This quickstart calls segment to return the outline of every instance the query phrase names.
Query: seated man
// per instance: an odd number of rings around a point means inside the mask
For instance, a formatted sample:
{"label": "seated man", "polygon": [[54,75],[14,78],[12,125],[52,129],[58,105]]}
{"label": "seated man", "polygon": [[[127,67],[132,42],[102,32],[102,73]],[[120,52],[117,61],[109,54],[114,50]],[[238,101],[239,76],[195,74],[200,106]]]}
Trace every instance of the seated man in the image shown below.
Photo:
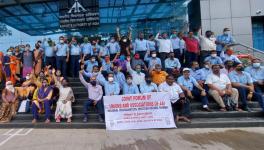
{"label": "seated man", "polygon": [[224,63],[225,62],[229,60],[232,61],[236,64],[237,63],[242,63],[235,54],[234,56],[233,53],[233,49],[231,47],[227,47],[225,54],[223,54],[222,52],[221,57]]}
{"label": "seated man", "polygon": [[247,68],[244,70],[250,74],[253,80],[254,88],[257,93],[262,93],[264,90],[264,68],[261,64],[259,59],[253,59],[252,61],[252,65],[247,67]]}
{"label": "seated man", "polygon": [[190,69],[188,68],[184,68],[183,71],[183,75],[178,78],[177,82],[183,90],[187,98],[191,99],[195,99],[200,100],[201,98],[202,104],[202,110],[210,112],[211,111],[208,106],[208,99],[206,95],[205,89],[202,88],[194,78],[190,76]]}
{"label": "seated man", "polygon": [[136,65],[135,70],[132,69],[130,63],[130,58],[127,58],[128,63],[127,64],[127,69],[129,73],[132,77],[133,83],[138,86],[143,83],[145,82],[145,73],[142,72],[141,65],[137,64],[139,65]]}
{"label": "seated man", "polygon": [[168,57],[165,61],[165,68],[167,73],[172,74],[170,73],[177,75],[178,75],[181,67],[181,65],[178,59],[174,57],[174,52],[171,52],[169,55],[169,59]]}
{"label": "seated man", "polygon": [[[173,113],[176,121],[182,120],[187,122],[191,122],[190,121],[187,117],[189,117],[190,113],[190,104],[188,100],[185,97],[184,93],[180,87],[175,81],[174,77],[172,75],[168,75],[166,78],[166,81],[161,84],[160,84],[158,88],[160,92],[167,92],[169,93],[172,106]],[[179,108],[181,112],[179,116],[177,113],[178,109]]]}
{"label": "seated man", "polygon": [[86,70],[85,68],[86,72],[92,72],[93,66],[98,66],[98,61],[96,61],[96,56],[92,56],[91,55],[90,60],[86,60],[84,63],[84,65],[86,66]]}
{"label": "seated man", "polygon": [[148,69],[150,70],[154,69],[155,65],[157,64],[161,65],[161,61],[160,58],[157,57],[157,52],[156,51],[152,51],[151,53],[151,57],[149,57],[150,51],[147,51],[146,56],[145,54],[144,61],[146,61],[148,64]]}
{"label": "seated man", "polygon": [[237,89],[233,88],[232,89],[231,83],[227,75],[223,73],[220,73],[220,65],[216,64],[218,65],[212,65],[212,72],[207,78],[205,84],[207,84],[209,88],[209,93],[218,104],[220,107],[220,111],[226,111],[226,107],[224,103],[223,98],[225,96],[229,96],[231,99],[236,105],[236,106],[235,110],[239,111],[238,106],[238,93]]}
{"label": "seated man", "polygon": [[138,94],[139,92],[138,86],[132,83],[132,76],[128,75],[127,78],[126,83],[124,83],[122,91],[123,93],[123,95],[128,94]]}
{"label": "seated man", "polygon": [[143,60],[139,58],[141,57],[140,56],[137,52],[134,56],[135,57],[131,59],[131,68],[134,70],[136,70],[136,66],[139,65],[140,65],[143,70],[144,68],[144,71],[147,71],[148,70]]}
{"label": "seated man", "polygon": [[84,117],[83,122],[87,122],[88,118],[88,111],[89,107],[93,105],[94,106],[97,108],[99,115],[98,117],[100,122],[102,122],[104,121],[104,117],[103,100],[102,101],[103,93],[102,86],[98,84],[97,85],[96,77],[94,76],[90,78],[90,82],[89,83],[84,80],[82,73],[82,71],[80,71],[79,76],[81,82],[86,88],[88,92],[88,99],[84,104]]}
{"label": "seated man", "polygon": [[120,93],[120,86],[118,82],[114,80],[114,74],[112,73],[108,73],[108,76],[107,80],[103,77],[98,78],[96,79],[100,81],[99,82],[104,88],[105,96],[119,95]]}
{"label": "seated man", "polygon": [[161,71],[161,66],[160,64],[156,64],[155,67],[155,69],[154,70],[150,70],[150,74],[152,78],[152,82],[153,82],[158,85],[164,82],[165,80],[166,82],[166,76],[168,75],[165,71]]}
{"label": "seated man", "polygon": [[152,80],[151,76],[145,76],[145,83],[140,84],[140,92],[142,93],[157,92],[158,90],[158,88],[156,84],[152,82]]}
{"label": "seated man", "polygon": [[263,112],[264,110],[263,99],[262,94],[258,93],[254,90],[254,87],[252,77],[248,73],[244,71],[244,67],[243,64],[238,64],[235,66],[235,70],[229,74],[229,77],[232,83],[232,86],[238,89],[240,99],[242,102],[242,109],[246,111],[250,111],[250,109],[248,107],[247,100],[251,100],[252,99],[258,101],[260,106],[262,109]]}
{"label": "seated man", "polygon": [[[51,101],[52,93],[53,93],[52,89],[48,84],[48,80],[46,79],[45,78],[42,82],[42,86],[35,91],[34,95],[35,98],[32,103],[32,108],[33,118],[32,122],[33,124],[36,123],[39,118],[39,112],[43,112],[43,108],[45,111],[45,119],[46,119],[45,123],[50,123],[51,110],[52,100]],[[44,104],[44,109],[43,107]]]}
{"label": "seated man", "polygon": [[218,55],[217,57],[217,52],[218,51],[214,50],[212,51],[211,52],[211,56],[206,57],[205,60],[205,61],[209,61],[210,63],[210,64],[214,65],[215,64],[223,64],[222,60]]}

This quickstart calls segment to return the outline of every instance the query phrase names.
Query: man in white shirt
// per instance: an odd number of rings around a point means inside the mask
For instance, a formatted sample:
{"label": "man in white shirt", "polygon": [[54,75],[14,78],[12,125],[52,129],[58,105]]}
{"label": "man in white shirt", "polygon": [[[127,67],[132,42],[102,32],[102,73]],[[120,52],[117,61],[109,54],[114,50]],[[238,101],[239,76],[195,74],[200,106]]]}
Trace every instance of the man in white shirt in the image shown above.
{"label": "man in white shirt", "polygon": [[[172,75],[168,75],[166,78],[166,81],[161,84],[160,84],[158,88],[160,92],[168,92],[168,93],[170,96],[171,103],[172,105],[173,113],[176,118],[174,119],[178,122],[180,120],[182,120],[186,122],[190,122],[190,120],[186,117],[189,117],[190,113],[190,103],[185,97],[184,93],[180,87],[175,81],[174,77]],[[180,106],[180,115],[176,114],[179,108]]]}
{"label": "man in white shirt", "polygon": [[200,30],[199,31],[199,38],[201,50],[201,54],[200,63],[203,63],[204,59],[209,56],[210,56],[211,53],[209,53],[213,50],[217,50],[216,49],[215,39],[214,41],[211,37],[212,35],[212,31],[209,31],[211,30],[205,32],[205,36],[202,36]]}
{"label": "man in white shirt", "polygon": [[167,33],[163,33],[162,36],[161,40],[159,37],[160,33],[158,33],[155,38],[155,39],[158,43],[159,47],[159,51],[158,49],[160,59],[161,59],[163,69],[165,66],[165,60],[170,52],[173,52],[173,49],[171,40],[166,37],[168,37]]}
{"label": "man in white shirt", "polygon": [[228,77],[226,74],[220,73],[220,65],[218,64],[214,65],[212,65],[212,74],[208,75],[206,80],[205,84],[207,84],[209,88],[209,93],[219,105],[221,107],[220,110],[221,111],[226,111],[226,107],[223,101],[223,97],[225,96],[229,96],[236,105],[236,106],[235,110],[239,111],[241,109],[238,109],[238,90],[234,88],[232,88],[230,79]]}
{"label": "man in white shirt", "polygon": [[127,65],[126,63],[127,69],[127,70],[130,74],[132,76],[132,80],[133,84],[140,86],[138,85],[145,83],[145,75],[142,71],[141,66],[140,64],[136,65],[135,69],[134,71],[131,67],[130,61],[130,57],[128,57],[127,60]]}

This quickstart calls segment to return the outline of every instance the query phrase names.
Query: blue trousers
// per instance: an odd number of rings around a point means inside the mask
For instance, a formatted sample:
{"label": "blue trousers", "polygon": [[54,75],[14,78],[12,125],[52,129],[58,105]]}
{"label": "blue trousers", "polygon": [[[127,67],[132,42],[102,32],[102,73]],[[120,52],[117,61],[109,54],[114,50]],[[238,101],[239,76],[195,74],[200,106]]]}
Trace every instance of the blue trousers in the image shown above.
{"label": "blue trousers", "polygon": [[57,69],[61,71],[63,77],[66,77],[66,71],[67,67],[66,64],[67,66],[66,61],[66,56],[56,56],[56,65]]}
{"label": "blue trousers", "polygon": [[[45,119],[50,119],[51,111],[51,107],[52,101],[50,100],[45,100],[44,103],[45,115]],[[33,118],[35,119],[39,119],[39,113],[38,111],[39,109],[35,103],[32,103],[32,108]]]}
{"label": "blue trousers", "polygon": [[[242,103],[243,108],[244,107],[247,107],[248,106],[247,101],[247,96],[249,92],[250,91],[246,88],[244,87],[240,87],[238,88],[237,88],[239,93],[239,97]],[[253,96],[252,99],[258,101],[259,104],[262,109],[263,113],[264,111],[264,100],[261,93],[255,92],[253,92]]]}
{"label": "blue trousers", "polygon": [[[104,115],[104,111],[103,100],[99,100],[95,106],[97,109],[99,115],[103,116]],[[87,118],[88,110],[93,104],[93,100],[89,99],[84,103],[84,113]]]}
{"label": "blue trousers", "polygon": [[70,61],[71,75],[73,77],[78,77],[80,68],[80,62],[79,64],[80,56],[78,55],[71,55],[70,57]]}
{"label": "blue trousers", "polygon": [[208,105],[208,100],[207,96],[201,96],[199,89],[195,88],[192,90],[192,93],[195,98],[195,99],[203,101],[202,102],[203,107],[204,105]]}

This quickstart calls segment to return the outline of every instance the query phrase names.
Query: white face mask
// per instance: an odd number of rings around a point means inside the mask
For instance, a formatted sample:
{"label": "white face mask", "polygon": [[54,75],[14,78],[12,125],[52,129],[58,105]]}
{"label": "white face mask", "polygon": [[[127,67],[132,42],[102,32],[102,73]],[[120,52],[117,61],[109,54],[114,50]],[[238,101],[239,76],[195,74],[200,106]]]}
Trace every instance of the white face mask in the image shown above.
{"label": "white face mask", "polygon": [[152,54],[151,56],[155,58],[157,54]]}
{"label": "white face mask", "polygon": [[211,54],[212,57],[217,57],[217,54]]}
{"label": "white face mask", "polygon": [[13,85],[6,85],[6,89],[9,91],[13,92],[13,94],[15,90]]}
{"label": "white face mask", "polygon": [[115,79],[112,77],[108,77],[108,81],[111,82]]}
{"label": "white face mask", "polygon": [[128,79],[127,82],[129,84],[133,83],[132,82],[132,79]]}
{"label": "white face mask", "polygon": [[260,63],[254,63],[251,65],[255,68],[259,68],[260,67]]}
{"label": "white face mask", "polygon": [[26,76],[26,80],[29,80],[31,78],[28,76]]}
{"label": "white face mask", "polygon": [[95,62],[95,59],[93,58],[90,60],[93,62]]}
{"label": "white face mask", "polygon": [[123,42],[127,42],[127,39],[123,39]]}
{"label": "white face mask", "polygon": [[224,33],[225,35],[229,35],[230,33],[230,31],[225,31]]}
{"label": "white face mask", "polygon": [[205,65],[205,68],[209,69],[211,67],[209,65]]}
{"label": "white face mask", "polygon": [[61,45],[63,42],[64,44],[64,40],[60,40]]}
{"label": "white face mask", "polygon": [[7,55],[10,56],[12,55],[12,52],[7,52]]}

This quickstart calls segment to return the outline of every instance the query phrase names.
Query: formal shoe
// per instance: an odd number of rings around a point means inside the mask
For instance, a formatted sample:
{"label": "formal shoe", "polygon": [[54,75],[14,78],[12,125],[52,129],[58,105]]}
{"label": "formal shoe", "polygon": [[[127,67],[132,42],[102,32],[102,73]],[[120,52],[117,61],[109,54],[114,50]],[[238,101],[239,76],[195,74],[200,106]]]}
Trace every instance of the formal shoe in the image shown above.
{"label": "formal shoe", "polygon": [[202,111],[211,112],[213,111],[208,107],[204,107],[206,108],[202,108]]}
{"label": "formal shoe", "polygon": [[88,121],[87,117],[84,117],[83,120],[84,124],[85,123]]}
{"label": "formal shoe", "polygon": [[220,108],[221,113],[222,112],[226,112],[227,111],[226,108]]}
{"label": "formal shoe", "polygon": [[104,120],[100,115],[98,118],[99,122],[104,122]]}

